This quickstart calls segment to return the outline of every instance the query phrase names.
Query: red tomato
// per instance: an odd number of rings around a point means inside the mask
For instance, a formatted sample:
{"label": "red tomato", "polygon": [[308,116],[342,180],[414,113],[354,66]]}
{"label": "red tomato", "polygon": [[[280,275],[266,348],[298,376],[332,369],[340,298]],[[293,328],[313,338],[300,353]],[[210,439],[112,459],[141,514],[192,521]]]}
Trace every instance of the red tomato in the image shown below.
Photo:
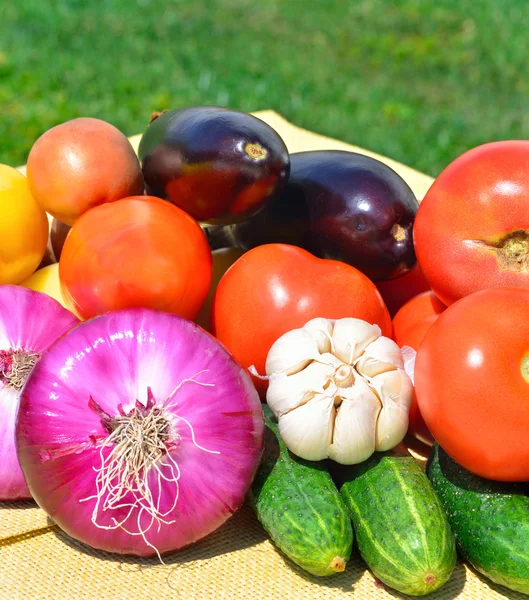
{"label": "red tomato", "polygon": [[408,345],[417,350],[419,344],[423,339],[416,334],[410,335],[407,331],[413,329],[421,332],[423,328],[422,323],[428,321],[432,318],[435,320],[447,307],[437,298],[433,292],[428,291],[420,294],[411,299],[401,307],[394,317],[392,322],[393,326],[393,336],[396,342],[401,346]]}
{"label": "red tomato", "polygon": [[430,290],[430,286],[417,262],[416,266],[404,275],[395,279],[374,281],[391,315],[395,315],[400,308],[410,299],[423,292]]}
{"label": "red tomato", "polygon": [[[264,374],[266,357],[273,342],[286,332],[304,325],[307,321],[317,317],[333,318],[356,317],[379,325],[384,335],[391,337],[391,321],[386,307],[374,284],[364,275],[352,266],[336,261],[317,258],[301,248],[282,244],[269,244],[257,247],[247,252],[228,270],[219,283],[213,302],[212,324],[215,335],[245,368],[254,365],[260,374]],[[256,384],[261,391],[266,387],[263,383],[256,380]]]}
{"label": "red tomato", "polygon": [[192,320],[198,313],[208,295],[212,274],[212,257],[205,234],[193,218],[177,207],[161,199],[147,196],[127,198],[98,206],[81,215],[69,232],[61,254],[59,270],[62,291],[68,304],[84,319],[116,309],[132,307],[147,307],[174,313]]}
{"label": "red tomato", "polygon": [[[393,338],[400,347],[409,346],[417,351],[419,346],[427,332],[440,315],[446,308],[432,292],[424,292],[408,301],[397,313],[393,319]],[[409,416],[409,432],[425,444],[432,445],[435,440],[426,426],[419,410],[415,392]]]}
{"label": "red tomato", "polygon": [[529,288],[529,141],[502,141],[483,145],[467,152],[450,164],[434,182],[420,205],[414,224],[414,239],[417,258],[433,291],[447,305],[471,293],[485,288],[512,286]]}
{"label": "red tomato", "polygon": [[418,351],[415,367],[415,382],[419,408],[430,431],[445,451],[465,468],[482,477],[505,481],[529,481],[529,445],[526,440],[529,429],[529,290],[517,288],[491,288],[468,296],[451,306],[440,316],[427,333]]}

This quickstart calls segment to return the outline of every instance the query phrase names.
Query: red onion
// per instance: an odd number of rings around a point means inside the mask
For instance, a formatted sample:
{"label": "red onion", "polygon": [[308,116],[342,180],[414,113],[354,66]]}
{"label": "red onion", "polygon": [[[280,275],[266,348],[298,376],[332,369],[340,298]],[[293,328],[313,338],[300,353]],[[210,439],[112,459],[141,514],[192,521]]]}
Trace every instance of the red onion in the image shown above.
{"label": "red onion", "polygon": [[260,400],[249,375],[239,366],[219,342],[195,324],[175,315],[140,308],[121,310],[98,317],[79,325],[42,356],[23,392],[17,424],[17,443],[20,462],[33,497],[58,525],[71,536],[95,548],[113,552],[140,555],[161,554],[191,544],[217,529],[239,508],[255,474],[263,448],[264,423]]}
{"label": "red onion", "polygon": [[17,459],[15,443],[15,423],[21,391],[41,353],[58,338],[78,323],[78,319],[55,300],[45,294],[14,285],[0,285],[0,500],[11,500],[29,498],[30,494]]}

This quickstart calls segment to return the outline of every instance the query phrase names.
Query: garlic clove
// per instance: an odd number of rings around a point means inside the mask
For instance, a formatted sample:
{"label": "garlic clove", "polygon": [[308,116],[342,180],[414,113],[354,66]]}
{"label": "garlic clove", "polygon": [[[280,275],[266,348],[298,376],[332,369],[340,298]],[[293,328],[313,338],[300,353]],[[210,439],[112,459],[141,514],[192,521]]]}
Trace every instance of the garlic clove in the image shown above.
{"label": "garlic clove", "polygon": [[409,425],[409,412],[413,396],[413,386],[409,377],[402,368],[377,375],[370,380],[370,384],[376,392],[383,405],[377,422],[376,433],[376,451],[384,451],[393,448],[404,439]]}
{"label": "garlic clove", "polygon": [[280,417],[278,423],[280,435],[291,452],[306,460],[322,460],[328,457],[328,448],[332,441],[332,436],[335,414],[334,401],[333,397],[319,394],[305,404]]}
{"label": "garlic clove", "polygon": [[409,377],[403,369],[398,369],[393,371],[389,371],[368,379],[369,386],[375,391],[383,405],[390,400],[403,407],[409,410],[413,397],[413,386]]}
{"label": "garlic clove", "polygon": [[380,337],[367,346],[362,355],[355,364],[355,368],[363,375],[370,377],[374,377],[379,374],[399,368],[403,370],[404,364],[401,349],[392,339],[385,337]]}
{"label": "garlic clove", "polygon": [[333,369],[338,369],[345,364],[339,359],[331,353],[323,353],[317,361],[333,367]]}
{"label": "garlic clove", "polygon": [[376,451],[386,451],[391,449],[398,445],[404,438],[407,432],[409,425],[409,412],[402,407],[395,404],[388,404],[381,409],[376,428],[376,443],[375,447]]}
{"label": "garlic clove", "polygon": [[310,333],[317,342],[318,350],[321,353],[332,352],[332,337],[334,322],[334,320],[319,317],[308,321],[302,328]]}
{"label": "garlic clove", "polygon": [[313,337],[310,332],[302,329],[295,329],[286,333],[276,340],[270,349],[267,356],[265,369],[268,377],[275,373],[283,373],[290,375],[298,372],[305,368],[309,363],[320,358],[317,341]]}
{"label": "garlic clove", "polygon": [[415,368],[416,352],[412,347],[408,346],[403,346],[401,349],[404,365],[404,369],[409,377],[414,386],[414,372]]}
{"label": "garlic clove", "polygon": [[322,394],[325,392],[324,388],[329,382],[334,372],[334,367],[317,362],[312,362],[306,368],[299,372],[288,376],[283,373],[276,373],[271,375],[269,381],[269,385],[266,396],[267,403],[274,414],[279,416],[307,402],[317,394]]}
{"label": "garlic clove", "polygon": [[332,338],[334,347],[334,355],[342,361],[348,364],[352,364],[363,352],[366,347],[380,337],[381,333],[380,327],[370,324],[365,321],[354,318],[343,318],[335,321]]}
{"label": "garlic clove", "polygon": [[341,464],[357,464],[369,458],[375,450],[376,444],[376,429],[377,421],[381,408],[380,402],[374,393],[364,381],[360,380],[357,384],[344,390],[340,390],[343,400],[337,411],[334,427],[333,441],[329,449],[329,457]]}

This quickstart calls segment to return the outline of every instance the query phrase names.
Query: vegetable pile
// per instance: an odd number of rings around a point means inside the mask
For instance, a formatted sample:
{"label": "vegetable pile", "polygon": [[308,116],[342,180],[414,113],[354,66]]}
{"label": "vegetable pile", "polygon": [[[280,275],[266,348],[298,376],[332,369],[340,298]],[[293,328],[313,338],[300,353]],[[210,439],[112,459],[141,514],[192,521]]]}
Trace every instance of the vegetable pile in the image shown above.
{"label": "vegetable pile", "polygon": [[[136,155],[125,135],[108,123],[92,118],[73,119],[42,134],[28,155],[27,176],[0,164],[0,348],[0,501],[32,497],[67,534],[97,549],[123,554],[159,557],[194,543],[218,529],[246,501],[284,557],[315,577],[332,576],[347,569],[354,542],[368,568],[382,584],[412,597],[432,593],[450,580],[458,554],[492,582],[529,595],[529,445],[529,141],[504,141],[473,148],[446,167],[419,204],[406,182],[388,166],[362,154],[324,150],[290,154],[279,134],[255,116],[216,107],[189,107],[153,114]],[[427,461],[426,470],[407,450],[412,440]]]}

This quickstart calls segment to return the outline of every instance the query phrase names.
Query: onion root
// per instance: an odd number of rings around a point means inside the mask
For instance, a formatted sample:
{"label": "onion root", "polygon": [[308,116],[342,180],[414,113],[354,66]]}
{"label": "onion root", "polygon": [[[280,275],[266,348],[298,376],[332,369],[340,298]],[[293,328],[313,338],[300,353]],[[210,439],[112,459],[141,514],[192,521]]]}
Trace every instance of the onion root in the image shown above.
{"label": "onion root", "polygon": [[[221,454],[197,444],[192,424],[186,419],[166,410],[177,405],[168,403],[185,383],[193,383],[204,386],[215,385],[198,381],[194,378],[204,371],[200,372],[182,381],[161,404],[157,404],[150,387],[147,391],[147,401],[145,406],[137,400],[133,408],[127,414],[121,405],[118,406],[119,415],[113,417],[107,414],[91,396],[88,405],[101,416],[101,422],[109,434],[99,445],[100,466],[93,469],[97,474],[95,481],[96,494],[80,499],[80,503],[96,499],[91,518],[92,523],[100,529],[113,530],[120,528],[132,536],[141,536],[146,544],[154,550],[162,563],[160,552],[147,538],[147,534],[155,524],[159,532],[162,525],[170,525],[176,521],[169,518],[178,504],[180,471],[178,463],[172,455],[181,442],[181,436],[177,433],[175,420],[183,422],[190,430],[192,443],[200,450],[214,454]],[[114,511],[121,516],[111,518],[112,524],[101,523],[101,516],[108,511]],[[172,497],[173,499],[168,509],[161,509],[162,499]]]}

